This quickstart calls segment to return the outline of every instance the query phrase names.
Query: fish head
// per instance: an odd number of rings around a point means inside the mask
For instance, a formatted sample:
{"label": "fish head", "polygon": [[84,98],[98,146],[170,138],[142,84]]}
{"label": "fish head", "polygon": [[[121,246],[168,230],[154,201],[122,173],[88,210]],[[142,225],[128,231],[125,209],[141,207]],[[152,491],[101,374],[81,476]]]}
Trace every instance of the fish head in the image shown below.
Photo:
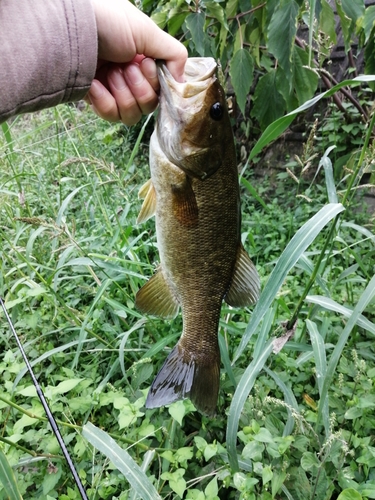
{"label": "fish head", "polygon": [[161,88],[159,101],[160,105],[156,128],[159,145],[166,156],[171,162],[190,176],[203,180],[214,174],[223,162],[227,144],[233,142],[232,131],[229,118],[224,91],[220,84],[216,75],[217,69],[217,62],[212,58],[197,57],[188,59],[185,68],[185,82],[181,83],[175,80],[163,62],[158,62],[158,74]]}

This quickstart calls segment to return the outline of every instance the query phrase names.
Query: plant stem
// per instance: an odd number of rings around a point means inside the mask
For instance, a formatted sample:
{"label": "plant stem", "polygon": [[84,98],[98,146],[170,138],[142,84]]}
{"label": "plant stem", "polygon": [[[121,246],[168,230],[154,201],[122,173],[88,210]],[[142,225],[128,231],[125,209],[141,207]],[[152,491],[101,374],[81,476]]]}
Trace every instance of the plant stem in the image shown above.
{"label": "plant stem", "polygon": [[[29,411],[18,405],[12,401],[0,395],[0,400],[18,411],[36,420],[44,422],[48,422],[47,417],[37,415]],[[149,451],[150,447],[140,442],[129,439],[123,436],[111,433],[107,433],[112,437],[125,443],[139,448],[144,451]],[[82,430],[82,426],[70,423],[56,419],[56,422],[60,425],[76,430],[80,431]],[[166,448],[151,448],[159,453],[164,452]],[[16,446],[16,444],[10,441],[7,443]],[[171,449],[173,451],[177,451],[169,447],[167,449]],[[6,438],[0,438],[1,440]]]}
{"label": "plant stem", "polygon": [[0,437],[0,442],[2,442],[9,445],[34,457],[42,457],[48,459],[63,459],[65,458],[61,455],[51,454],[39,454],[34,451],[27,448],[14,442],[9,439],[2,437]]}
{"label": "plant stem", "polygon": [[298,318],[299,313],[306,298],[311,288],[315,282],[315,280],[324,257],[325,257],[328,246],[333,238],[337,223],[339,219],[340,215],[337,215],[334,220],[331,226],[329,234],[326,239],[322,250],[316,263],[312,273],[308,282],[301,296],[300,297],[292,317],[289,321],[287,325],[287,330],[291,329]]}

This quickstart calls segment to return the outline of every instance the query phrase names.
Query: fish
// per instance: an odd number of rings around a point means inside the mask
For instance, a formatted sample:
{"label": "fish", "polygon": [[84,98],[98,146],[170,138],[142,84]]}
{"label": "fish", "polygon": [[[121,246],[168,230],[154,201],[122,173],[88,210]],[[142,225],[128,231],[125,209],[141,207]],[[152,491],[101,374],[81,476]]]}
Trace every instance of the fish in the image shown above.
{"label": "fish", "polygon": [[137,220],[138,224],[154,216],[160,263],[155,273],[136,294],[135,305],[141,312],[167,319],[175,317],[181,308],[183,323],[182,335],[166,359],[150,388],[145,404],[146,408],[157,408],[188,397],[200,412],[209,416],[215,415],[219,391],[220,369],[220,353],[218,341],[219,320],[223,301],[234,307],[244,307],[256,303],[260,292],[260,281],[256,268],[241,243],[241,224],[240,191],[234,139],[224,91],[217,76],[218,66],[213,57],[188,58],[185,68],[185,81],[181,83],[175,80],[162,61],[157,64],[160,84],[159,109],[149,151],[151,178],[140,188],[139,195],[144,201]]}

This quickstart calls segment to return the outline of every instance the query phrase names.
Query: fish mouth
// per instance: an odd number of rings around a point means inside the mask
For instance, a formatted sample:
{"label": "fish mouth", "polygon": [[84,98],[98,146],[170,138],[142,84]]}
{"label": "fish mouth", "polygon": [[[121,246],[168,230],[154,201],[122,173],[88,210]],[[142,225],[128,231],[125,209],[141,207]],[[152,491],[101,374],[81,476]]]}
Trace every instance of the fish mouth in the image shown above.
{"label": "fish mouth", "polygon": [[159,102],[158,131],[159,142],[163,147],[164,152],[170,161],[190,175],[204,180],[212,173],[189,167],[194,158],[206,153],[207,149],[189,139],[184,133],[185,126],[201,111],[204,101],[204,95],[216,79],[217,62],[211,57],[197,57],[187,59],[184,72],[185,82],[176,81],[166,66],[165,61],[157,61],[157,69],[161,89]]}
{"label": "fish mouth", "polygon": [[169,71],[164,60],[157,61],[158,74],[161,87],[166,96],[169,96],[172,91],[183,98],[193,97],[202,91],[207,89],[207,80],[213,77],[217,68],[217,63],[212,57],[194,57],[187,59],[184,72],[185,82],[177,82]]}
{"label": "fish mouth", "polygon": [[[180,122],[180,115],[188,109],[196,108],[199,102],[201,93],[206,91],[212,80],[216,79],[215,74],[217,67],[217,62],[212,58],[197,57],[193,58],[188,58],[184,70],[185,82],[181,83],[176,81],[169,71],[164,61],[157,61],[157,67],[158,75],[161,88],[160,108],[167,108],[172,122],[176,123]],[[196,113],[200,109],[195,109]]]}

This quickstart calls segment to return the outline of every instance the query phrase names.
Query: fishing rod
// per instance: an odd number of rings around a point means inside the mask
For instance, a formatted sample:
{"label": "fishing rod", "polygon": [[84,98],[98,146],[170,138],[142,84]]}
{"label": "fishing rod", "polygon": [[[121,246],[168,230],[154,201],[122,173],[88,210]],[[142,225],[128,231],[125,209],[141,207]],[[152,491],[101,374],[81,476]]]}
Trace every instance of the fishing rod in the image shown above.
{"label": "fishing rod", "polygon": [[56,421],[50,409],[41,387],[38,382],[24,350],[21,342],[17,334],[13,324],[5,306],[4,300],[0,296],[0,303],[4,312],[5,316],[25,362],[28,371],[31,377],[37,393],[48,419],[54,433],[73,476],[80,493],[82,500],[88,500],[85,490],[68,451],[65,444]]}

